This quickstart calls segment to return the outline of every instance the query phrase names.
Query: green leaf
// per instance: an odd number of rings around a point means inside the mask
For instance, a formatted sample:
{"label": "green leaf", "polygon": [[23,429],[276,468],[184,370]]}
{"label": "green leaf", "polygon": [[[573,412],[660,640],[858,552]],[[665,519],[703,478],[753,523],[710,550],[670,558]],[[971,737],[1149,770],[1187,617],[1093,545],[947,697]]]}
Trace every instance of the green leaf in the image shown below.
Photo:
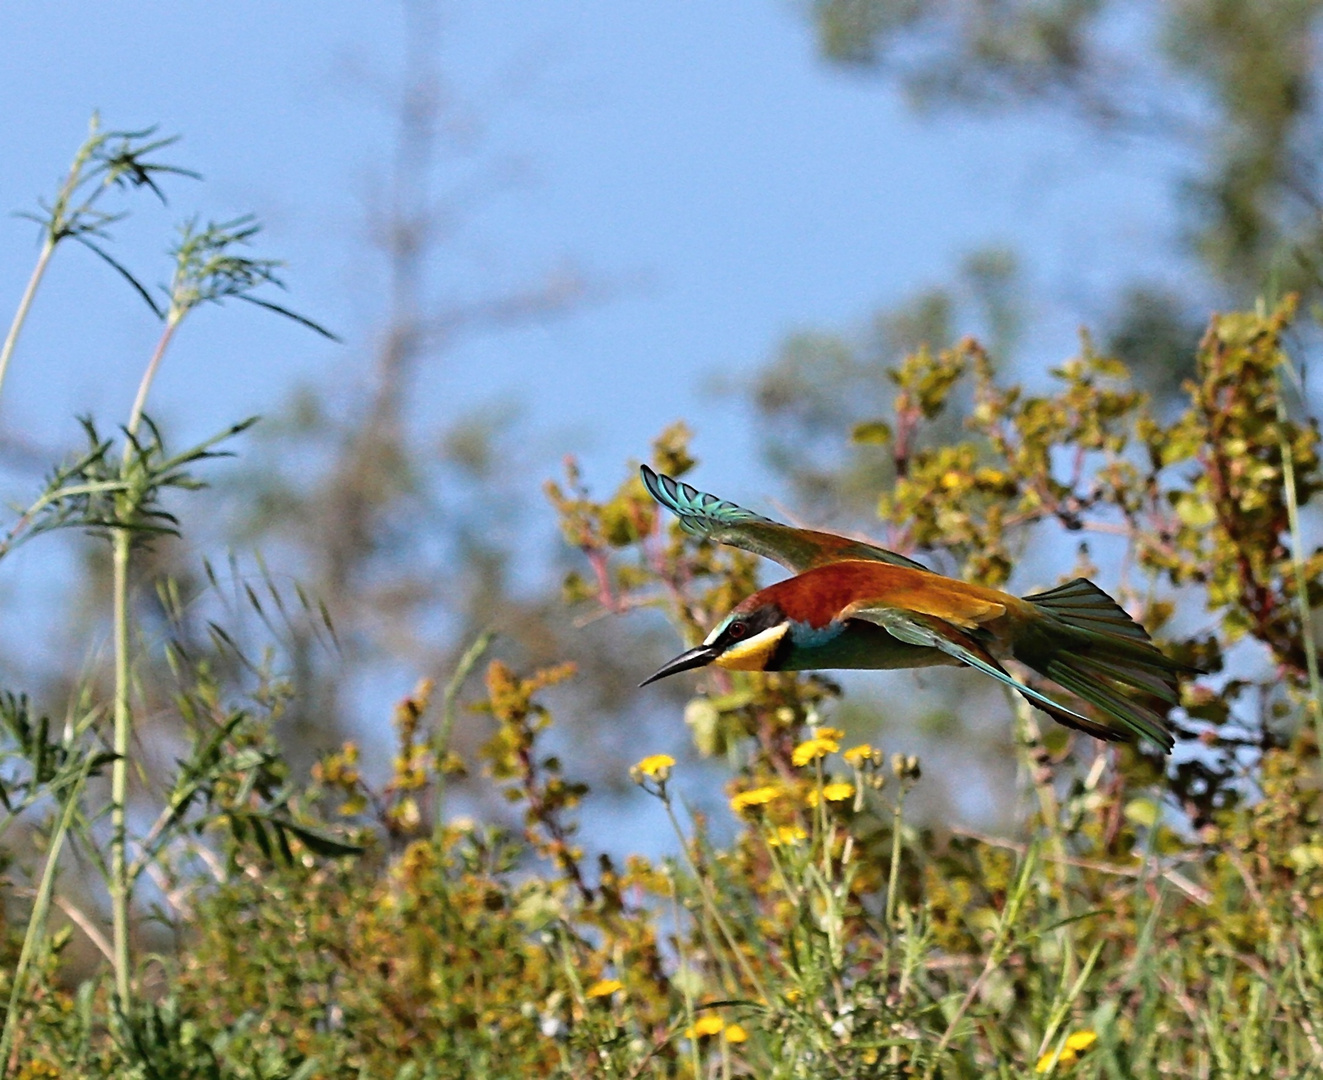
{"label": "green leaf", "polygon": [[361,854],[364,849],[362,845],[350,842],[327,831],[300,824],[286,818],[271,818],[272,822],[292,834],[314,853],[323,857],[334,858]]}
{"label": "green leaf", "polygon": [[1144,827],[1152,827],[1158,820],[1160,809],[1157,803],[1153,799],[1141,798],[1130,799],[1123,808],[1123,813],[1127,820]]}
{"label": "green leaf", "polygon": [[1176,497],[1174,508],[1177,516],[1182,523],[1192,528],[1201,529],[1213,524],[1216,519],[1216,509],[1209,497],[1191,492],[1185,492]]}
{"label": "green leaf", "polygon": [[857,444],[886,446],[891,443],[893,436],[892,428],[883,421],[874,420],[856,424],[851,430],[851,441]]}

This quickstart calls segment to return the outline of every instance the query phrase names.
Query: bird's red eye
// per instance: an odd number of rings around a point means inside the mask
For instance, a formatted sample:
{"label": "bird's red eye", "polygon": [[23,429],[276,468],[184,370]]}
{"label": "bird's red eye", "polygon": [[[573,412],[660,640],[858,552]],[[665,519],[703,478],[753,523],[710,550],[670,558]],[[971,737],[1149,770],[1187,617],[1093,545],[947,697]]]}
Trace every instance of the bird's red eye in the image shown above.
{"label": "bird's red eye", "polygon": [[727,633],[730,638],[736,640],[742,639],[747,634],[747,625],[741,622],[734,622],[729,627]]}

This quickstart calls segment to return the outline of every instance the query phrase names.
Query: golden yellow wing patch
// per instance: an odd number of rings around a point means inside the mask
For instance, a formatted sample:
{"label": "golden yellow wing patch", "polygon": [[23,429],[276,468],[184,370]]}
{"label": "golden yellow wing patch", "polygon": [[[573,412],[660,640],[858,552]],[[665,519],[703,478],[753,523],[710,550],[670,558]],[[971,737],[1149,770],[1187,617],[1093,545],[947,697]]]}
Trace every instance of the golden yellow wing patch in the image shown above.
{"label": "golden yellow wing patch", "polygon": [[[975,591],[975,587],[953,588],[942,579],[932,575],[935,580],[924,581],[921,588],[901,588],[888,590],[882,606],[933,616],[962,629],[972,629],[998,618],[1006,613],[1007,605],[984,594],[984,590]],[[853,611],[879,606],[879,598],[860,599],[845,609],[840,617],[849,618]]]}

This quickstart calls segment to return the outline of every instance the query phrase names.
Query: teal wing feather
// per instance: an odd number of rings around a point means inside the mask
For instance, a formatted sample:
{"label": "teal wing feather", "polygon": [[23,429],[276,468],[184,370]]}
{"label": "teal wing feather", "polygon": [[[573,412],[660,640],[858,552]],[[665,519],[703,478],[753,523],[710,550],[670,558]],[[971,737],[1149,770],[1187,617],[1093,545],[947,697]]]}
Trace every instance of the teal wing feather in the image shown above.
{"label": "teal wing feather", "polygon": [[788,526],[696,489],[643,465],[641,469],[643,482],[654,498],[678,517],[681,527],[690,534],[746,550],[779,563],[798,573],[822,565],[843,560],[861,560],[878,561],[917,570],[928,570],[922,564],[889,550],[832,534]]}
{"label": "teal wing feather", "polygon": [[[1118,635],[1131,641],[1151,646],[1151,640],[1143,627],[1132,619],[1116,601],[1101,589],[1085,578],[1077,578],[1044,592],[1022,597],[1032,603],[1077,629],[1109,636]],[[1172,667],[1180,666],[1168,661]]]}
{"label": "teal wing feather", "polygon": [[[1147,632],[1101,589],[1086,579],[1078,578],[1053,589],[1023,598],[1051,618],[1037,629],[1022,634],[1014,646],[1014,657],[1137,732],[1151,739],[1169,751],[1175,743],[1162,714],[1179,701],[1179,673],[1193,673],[1193,669],[1164,655],[1151,641]],[[1161,710],[1151,707],[1143,698],[1155,699]]]}
{"label": "teal wing feather", "polygon": [[1120,741],[1129,738],[1127,733],[1114,730],[1067,707],[1016,679],[987,651],[977,636],[936,617],[889,607],[854,606],[850,610],[850,617],[866,620],[880,626],[902,642],[934,648],[996,679],[1019,693],[1035,706],[1065,725],[1084,731],[1093,736],[1108,741]]}

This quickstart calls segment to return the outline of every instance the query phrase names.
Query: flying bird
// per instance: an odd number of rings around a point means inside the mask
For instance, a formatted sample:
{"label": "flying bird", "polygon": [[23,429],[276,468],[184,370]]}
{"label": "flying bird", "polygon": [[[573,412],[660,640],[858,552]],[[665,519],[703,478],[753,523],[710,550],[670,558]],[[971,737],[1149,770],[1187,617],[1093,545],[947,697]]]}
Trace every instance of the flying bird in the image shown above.
{"label": "flying bird", "polygon": [[[781,563],[797,575],[745,597],[698,645],[671,660],[641,685],[708,664],[735,670],[892,669],[966,664],[1011,687],[1058,722],[1103,740],[1132,742],[1144,736],[1169,753],[1175,743],[1164,716],[1179,699],[1177,673],[1192,670],[1162,654],[1142,628],[1107,594],[1084,577],[1024,598],[941,575],[896,552],[834,534],[787,526],[642,466],[642,480],[654,499],[678,516],[681,527],[690,534],[743,549]],[[1087,716],[1018,680],[1001,665],[1011,657],[1099,710],[1096,717]]]}

